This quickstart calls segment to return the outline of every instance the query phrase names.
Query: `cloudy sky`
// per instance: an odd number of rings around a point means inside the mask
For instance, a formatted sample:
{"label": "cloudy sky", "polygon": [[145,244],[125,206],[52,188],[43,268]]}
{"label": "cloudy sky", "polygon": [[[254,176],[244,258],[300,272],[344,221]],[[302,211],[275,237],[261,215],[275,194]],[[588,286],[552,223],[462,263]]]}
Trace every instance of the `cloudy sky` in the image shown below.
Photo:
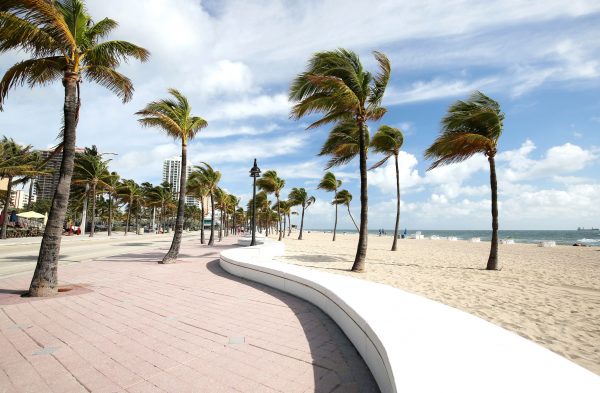
{"label": "cloudy sky", "polygon": [[[195,112],[210,124],[189,147],[193,163],[207,161],[223,172],[222,187],[247,199],[252,190],[248,172],[256,156],[262,170],[275,169],[286,181],[287,187],[306,187],[318,200],[306,211],[308,228],[329,228],[333,223],[331,195],[315,190],[326,160],[316,155],[329,129],[305,130],[307,122],[290,120],[287,92],[291,79],[303,70],[312,52],[343,47],[356,51],[367,68],[374,68],[373,49],[386,53],[392,62],[392,78],[384,102],[389,111],[380,123],[402,128],[406,140],[400,157],[402,197],[401,227],[428,229],[486,229],[491,226],[488,164],[483,156],[428,172],[423,153],[439,132],[439,121],[450,104],[478,88],[500,102],[506,117],[498,159],[501,229],[572,229],[578,226],[600,226],[600,4],[597,0],[409,1],[360,1],[356,0],[296,1],[147,0],[143,2],[116,0],[87,0],[89,11],[96,20],[108,16],[121,23],[113,37],[134,42],[152,51],[151,62],[125,64],[120,70],[133,79],[136,89],[133,100],[125,105],[103,88],[90,83],[83,83],[81,118],[78,129],[78,147],[96,144],[101,152],[119,153],[110,165],[124,177],[160,183],[163,159],[178,154],[180,146],[156,130],[139,128],[133,113],[150,101],[166,96],[166,88],[176,87],[189,97]],[[0,133],[41,148],[54,145],[61,120],[63,92],[59,83],[49,87],[12,90],[0,115]],[[392,228],[395,215],[395,177],[392,163],[369,173],[370,228]],[[358,215],[358,161],[333,170],[354,195],[353,210]],[[11,53],[0,56],[1,73],[25,54]],[[341,214],[341,228],[353,227],[346,215]],[[370,162],[379,158],[371,153]]]}

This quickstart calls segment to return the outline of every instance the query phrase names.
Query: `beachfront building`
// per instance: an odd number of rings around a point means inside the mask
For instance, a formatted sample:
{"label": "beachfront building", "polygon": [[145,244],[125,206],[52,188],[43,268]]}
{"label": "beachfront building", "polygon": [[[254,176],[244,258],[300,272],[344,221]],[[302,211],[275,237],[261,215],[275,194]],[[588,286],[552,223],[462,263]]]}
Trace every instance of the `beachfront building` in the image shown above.
{"label": "beachfront building", "polygon": [[[50,174],[36,176],[37,198],[41,200],[52,200],[60,177],[60,167],[62,160],[62,150],[53,156],[52,157],[53,150],[40,150],[39,152],[43,160],[49,160],[45,168],[53,172]],[[76,153],[83,153],[85,149],[81,148],[75,148]]]}
{"label": "beachfront building", "polygon": [[[10,206],[17,209],[21,209],[25,208],[28,204],[29,198],[29,186],[25,187],[26,188],[11,191]],[[33,189],[31,196],[31,203],[36,202],[36,198],[35,187]]]}
{"label": "beachfront building", "polygon": [[[178,198],[180,189],[181,161],[181,156],[177,156],[164,160],[163,167],[162,181],[170,184],[175,198]],[[190,196],[186,196],[186,205],[191,205],[195,206],[200,207],[199,201],[195,198]],[[192,168],[189,164],[186,169],[186,177],[189,178]]]}

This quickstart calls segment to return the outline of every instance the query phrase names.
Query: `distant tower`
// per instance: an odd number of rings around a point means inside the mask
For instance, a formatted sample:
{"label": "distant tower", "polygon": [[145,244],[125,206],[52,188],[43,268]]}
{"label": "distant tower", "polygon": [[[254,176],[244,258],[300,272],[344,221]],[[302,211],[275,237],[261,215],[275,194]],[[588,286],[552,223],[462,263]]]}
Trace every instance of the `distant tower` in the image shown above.
{"label": "distant tower", "polygon": [[[172,157],[164,160],[163,166],[163,170],[162,181],[170,183],[175,198],[178,198],[180,190],[181,161],[181,157]],[[195,198],[190,196],[186,196],[186,204],[189,205],[199,206],[199,201]],[[190,175],[193,168],[188,165],[186,169],[186,175],[188,179]]]}

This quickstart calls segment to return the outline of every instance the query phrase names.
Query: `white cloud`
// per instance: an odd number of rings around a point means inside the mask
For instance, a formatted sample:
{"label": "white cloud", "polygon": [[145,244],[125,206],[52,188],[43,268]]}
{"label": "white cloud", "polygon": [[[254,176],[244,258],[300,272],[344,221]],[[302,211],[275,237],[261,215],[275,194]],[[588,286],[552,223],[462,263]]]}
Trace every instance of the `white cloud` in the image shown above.
{"label": "white cloud", "polygon": [[550,148],[542,159],[538,160],[530,158],[531,153],[535,150],[535,146],[532,141],[527,140],[519,149],[502,153],[498,156],[498,162],[506,162],[507,168],[502,170],[501,174],[501,178],[511,182],[535,179],[554,176],[576,172],[584,168],[598,158],[597,154],[593,151],[584,149],[579,146],[568,143]]}
{"label": "white cloud", "polygon": [[243,139],[230,143],[224,144],[202,143],[194,147],[194,151],[191,156],[194,164],[203,161],[216,164],[223,163],[251,162],[255,158],[260,158],[264,159],[294,153],[304,144],[307,138],[306,136],[291,135],[282,137],[259,140],[253,139],[254,140]]}
{"label": "white cloud", "polygon": [[473,81],[459,80],[446,80],[437,78],[429,81],[420,81],[414,82],[407,88],[399,89],[392,86],[388,88],[384,99],[384,104],[393,105],[430,100],[451,97],[455,97],[464,95],[476,90],[481,90],[495,83],[497,78],[486,78]]}
{"label": "white cloud", "polygon": [[[401,191],[417,187],[423,183],[423,178],[419,175],[417,167],[418,161],[414,155],[401,150],[398,157],[398,166]],[[385,165],[371,171],[368,175],[369,185],[379,188],[384,193],[396,193],[396,174],[394,157],[390,157]]]}
{"label": "white cloud", "polygon": [[231,120],[242,119],[250,117],[264,117],[271,116],[277,118],[283,119],[287,118],[291,107],[286,94],[281,93],[274,95],[262,95],[244,98],[237,101],[228,102],[212,109],[206,116],[207,119],[216,120],[226,119]]}
{"label": "white cloud", "polygon": [[234,136],[255,136],[267,134],[271,133],[279,129],[276,123],[271,123],[261,127],[256,127],[252,126],[242,125],[235,127],[230,126],[222,128],[216,128],[210,127],[202,131],[199,137],[203,139],[209,139],[224,138]]}

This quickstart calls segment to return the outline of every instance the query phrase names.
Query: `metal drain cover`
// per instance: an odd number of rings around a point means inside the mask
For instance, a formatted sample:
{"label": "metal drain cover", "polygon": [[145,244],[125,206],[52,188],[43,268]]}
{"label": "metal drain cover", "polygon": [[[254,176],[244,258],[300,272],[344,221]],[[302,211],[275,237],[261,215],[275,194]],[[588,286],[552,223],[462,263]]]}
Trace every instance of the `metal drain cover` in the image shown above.
{"label": "metal drain cover", "polygon": [[244,344],[245,342],[245,336],[233,336],[229,337],[229,344]]}

